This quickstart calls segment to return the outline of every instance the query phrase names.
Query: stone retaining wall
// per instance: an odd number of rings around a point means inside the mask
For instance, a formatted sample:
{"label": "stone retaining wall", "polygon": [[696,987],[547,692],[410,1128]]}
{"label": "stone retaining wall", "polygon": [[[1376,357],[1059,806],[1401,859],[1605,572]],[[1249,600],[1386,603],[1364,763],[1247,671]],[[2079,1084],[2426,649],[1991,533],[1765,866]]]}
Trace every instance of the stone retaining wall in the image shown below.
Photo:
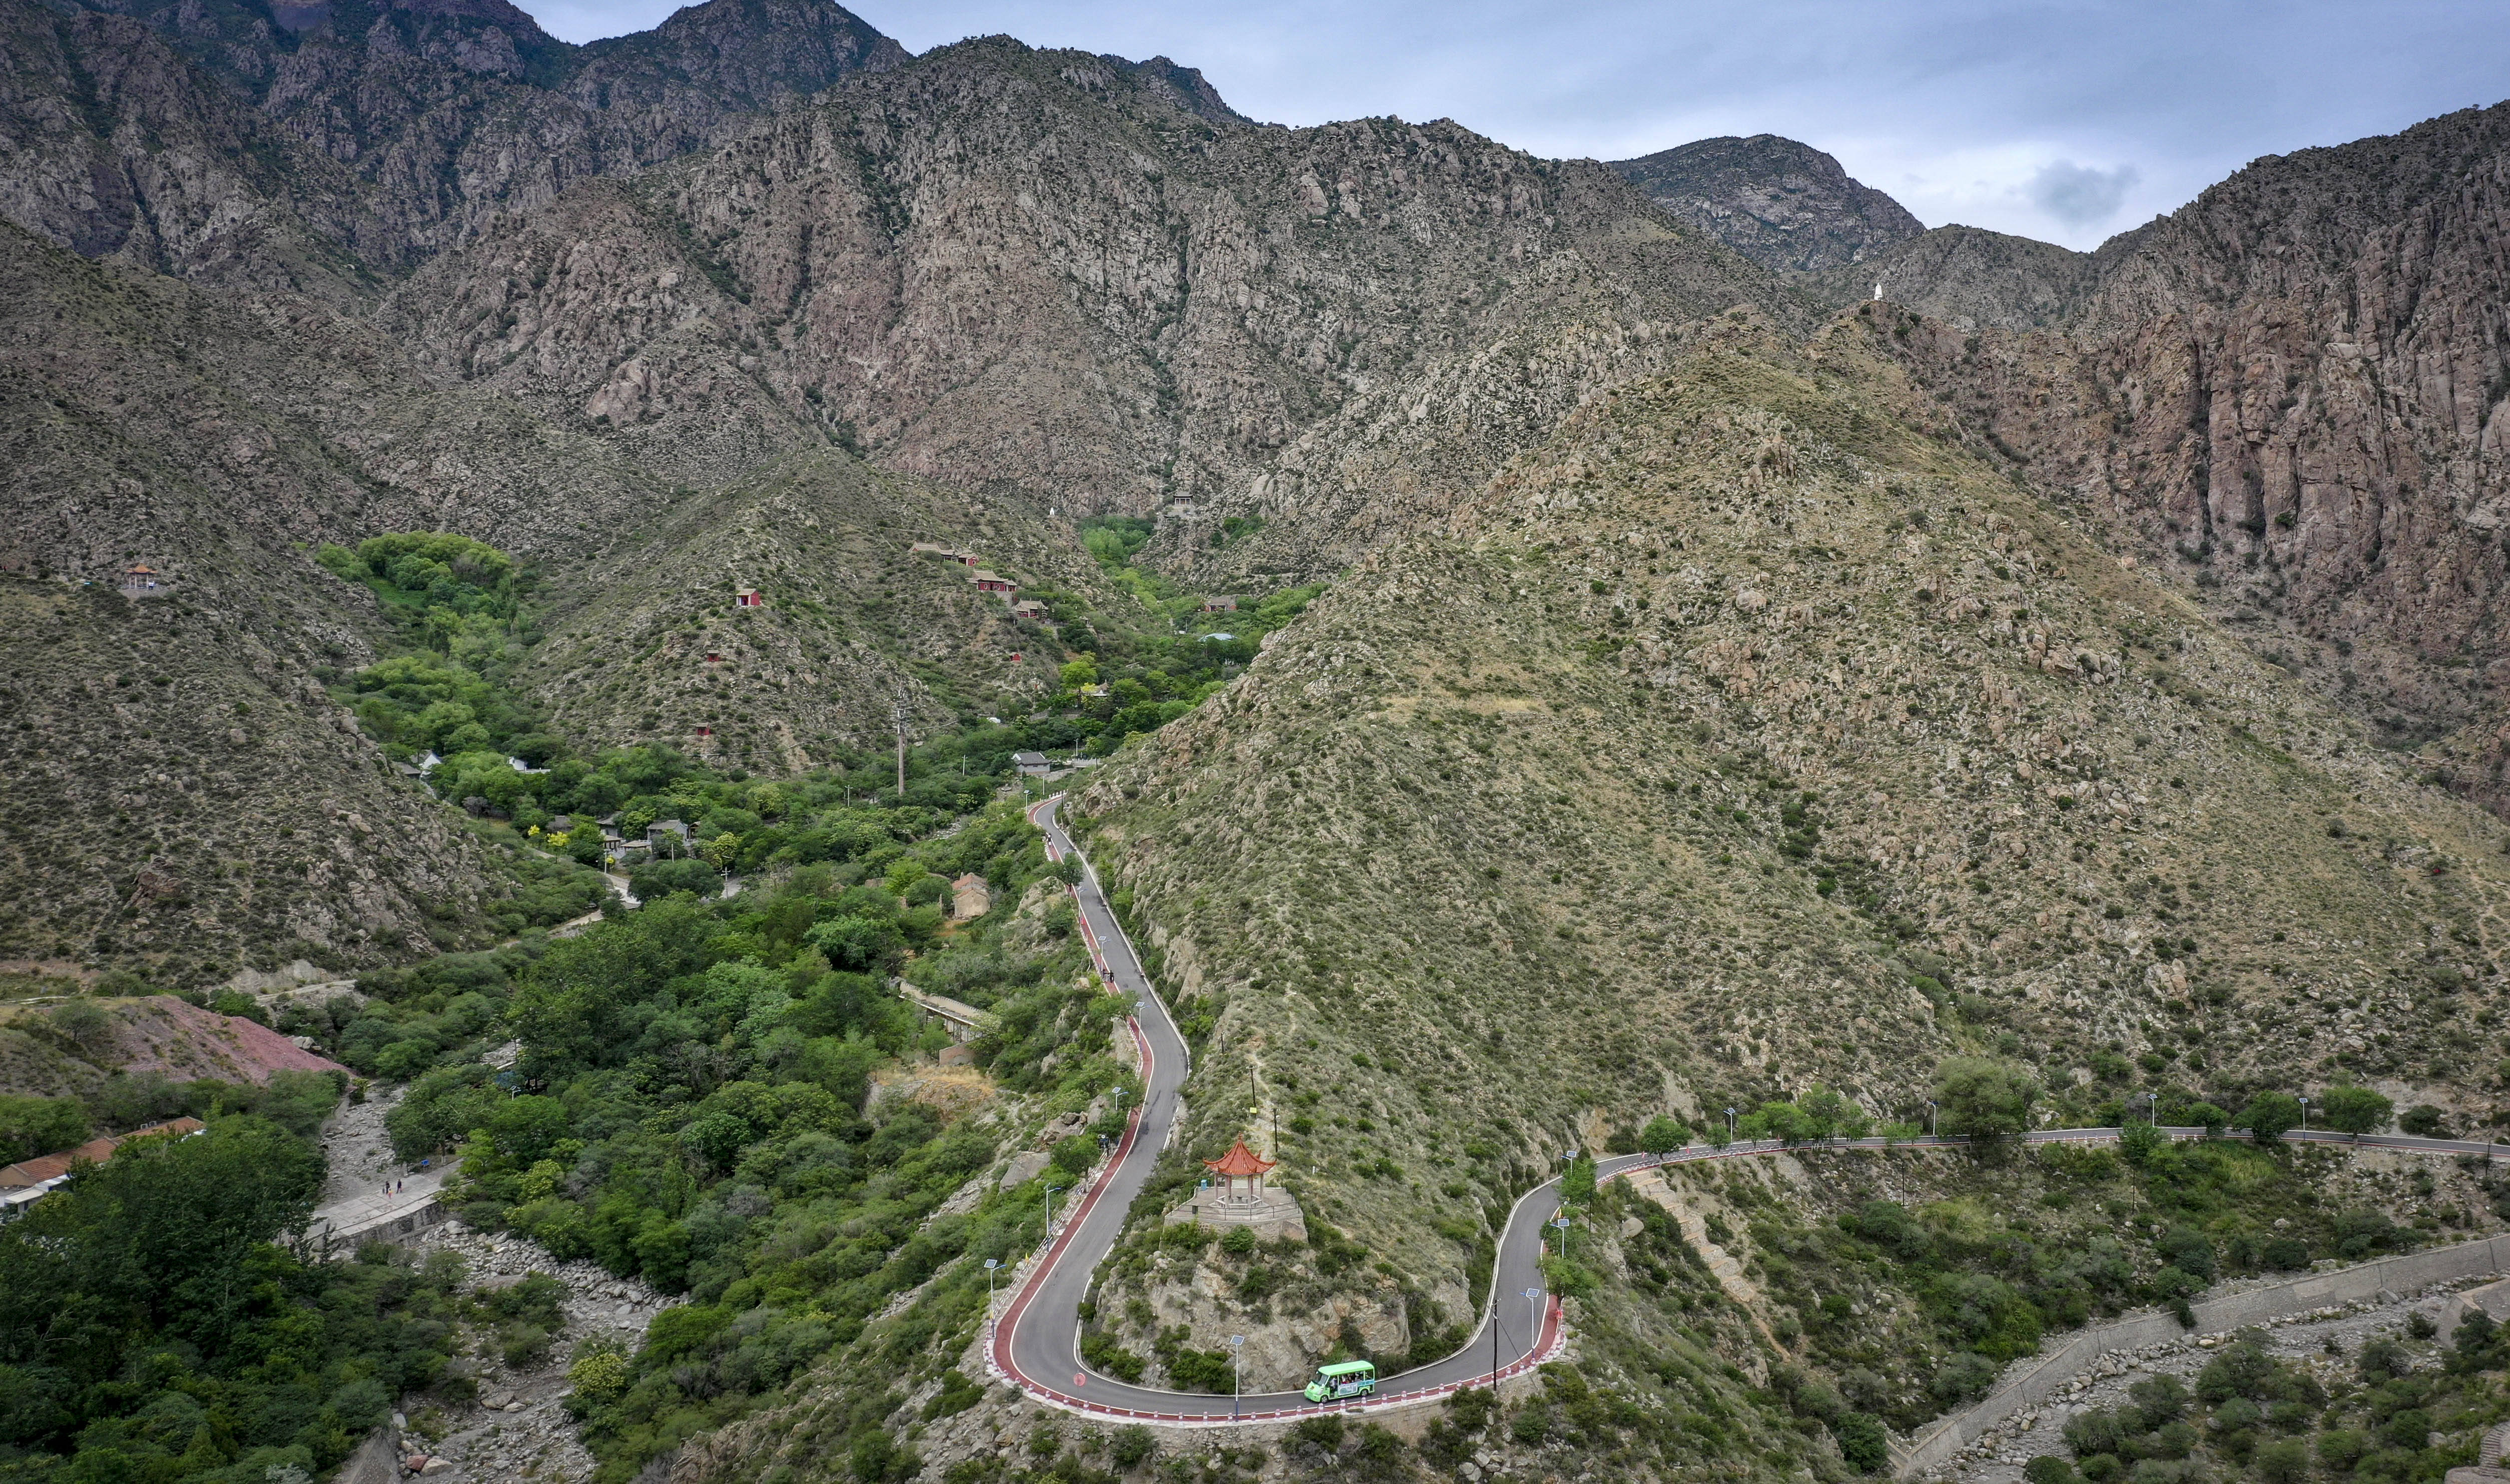
{"label": "stone retaining wall", "polygon": [[2086,1366],[2111,1353],[2144,1349],[2195,1334],[2225,1333],[2291,1314],[2372,1299],[2384,1292],[2398,1292],[2510,1270],[2510,1234],[2301,1277],[2191,1305],[2196,1323],[2190,1332],[2167,1313],[2147,1313],[2077,1332],[1969,1409],[1942,1420],[1894,1452],[1893,1477],[1907,1480],[1944,1465],[2012,1413],[2043,1403]]}
{"label": "stone retaining wall", "polygon": [[398,1245],[411,1241],[452,1218],[452,1212],[438,1199],[432,1199],[419,1206],[398,1210],[354,1226],[326,1228],[316,1234],[322,1261],[350,1257],[362,1243],[379,1242]]}

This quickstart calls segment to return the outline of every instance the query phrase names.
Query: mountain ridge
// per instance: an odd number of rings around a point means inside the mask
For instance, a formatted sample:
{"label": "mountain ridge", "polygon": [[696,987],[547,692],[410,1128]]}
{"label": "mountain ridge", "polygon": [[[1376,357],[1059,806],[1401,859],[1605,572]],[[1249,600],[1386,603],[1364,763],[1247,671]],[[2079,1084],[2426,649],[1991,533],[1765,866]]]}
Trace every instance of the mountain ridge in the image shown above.
{"label": "mountain ridge", "polygon": [[1796,140],[1766,133],[1746,137],[1723,136],[1695,141],[1610,166],[1672,214],[1705,231],[1746,256],[1779,271],[1808,273],[1861,263],[1924,232],[1923,226],[1893,198],[1849,176],[1833,156]]}

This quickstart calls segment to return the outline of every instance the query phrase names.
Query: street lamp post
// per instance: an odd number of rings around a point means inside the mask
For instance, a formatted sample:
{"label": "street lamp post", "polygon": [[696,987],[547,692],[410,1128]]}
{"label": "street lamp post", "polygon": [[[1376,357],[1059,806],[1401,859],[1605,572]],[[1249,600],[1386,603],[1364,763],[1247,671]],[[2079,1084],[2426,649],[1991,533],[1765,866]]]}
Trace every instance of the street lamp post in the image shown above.
{"label": "street lamp post", "polygon": [[988,1277],[988,1353],[993,1351],[996,1322],[995,1300],[995,1274],[1000,1265],[999,1259],[987,1258],[984,1263]]}
{"label": "street lamp post", "polygon": [[1927,1105],[1929,1112],[1928,1138],[1932,1139],[1938,1137],[1937,1126],[1937,1118],[1939,1110],[1939,1104],[1934,1100],[1928,1100]]}
{"label": "street lamp post", "polygon": [[2309,1104],[2310,1100],[2306,1096],[2302,1096],[2298,1099],[2301,1113],[2301,1131],[2305,1134],[2308,1129],[2307,1121]]}
{"label": "street lamp post", "polygon": [[1729,1123],[1729,1141],[1730,1145],[1734,1138],[1736,1122],[1736,1110],[1730,1106],[1724,1110]]}
{"label": "street lamp post", "polygon": [[1239,1352],[1246,1339],[1244,1335],[1231,1335],[1229,1339],[1233,1376],[1233,1421],[1238,1420],[1240,1391],[1239,1379]]}
{"label": "street lamp post", "polygon": [[[1528,1361],[1532,1360],[1539,1347],[1541,1328],[1540,1306],[1543,1290],[1538,1286],[1524,1290],[1524,1294],[1533,1304],[1529,1344]],[[1494,1401],[1497,1401],[1495,1382]]]}
{"label": "street lamp post", "polygon": [[1562,1261],[1566,1261],[1566,1248],[1568,1233],[1571,1223],[1568,1217],[1564,1215],[1554,1219],[1550,1225],[1560,1232]]}
{"label": "street lamp post", "polygon": [[1494,1399],[1496,1399],[1500,1377],[1501,1361],[1501,1345],[1499,1300],[1494,1286],[1493,1305],[1489,1319],[1493,1343],[1493,1363],[1492,1380]]}

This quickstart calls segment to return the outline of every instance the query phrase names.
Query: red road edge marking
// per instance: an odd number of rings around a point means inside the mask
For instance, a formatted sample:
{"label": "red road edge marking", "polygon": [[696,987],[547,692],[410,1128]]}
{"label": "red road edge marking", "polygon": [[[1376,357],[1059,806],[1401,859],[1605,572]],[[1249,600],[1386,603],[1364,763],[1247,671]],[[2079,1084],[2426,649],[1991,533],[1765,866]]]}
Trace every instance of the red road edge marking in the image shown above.
{"label": "red road edge marking", "polygon": [[[1036,1395],[1079,1404],[1077,1400],[1020,1374],[1010,1360],[1011,1338],[1036,1290],[1091,1213],[1139,1135],[1146,1110],[1138,1104],[1128,1117],[1125,1134],[1078,1207],[1071,1212],[1061,1233],[1056,1237],[996,1324],[988,1364],[999,1374]],[[1142,1063],[1146,1086],[1153,1064],[1151,1049],[1136,1021],[1127,1017],[1127,1029],[1134,1038]]]}
{"label": "red road edge marking", "polygon": [[[1138,1104],[1128,1119],[1126,1131],[1100,1174],[996,1323],[987,1357],[988,1371],[1039,1400],[1077,1413],[1129,1419],[1207,1425],[1265,1422],[1286,1418],[1423,1404],[1473,1386],[1473,1380],[1367,1398],[1359,1402],[1293,1408],[1247,1414],[1236,1419],[1149,1412],[1090,1402],[1025,1376],[1011,1363],[1011,1338],[1044,1277],[1052,1270],[1110,1184],[1139,1135],[1146,1110]],[[1565,1310],[1556,1295],[1546,1302],[1542,1326],[1529,1354],[1500,1370],[1500,1380],[1511,1378],[1552,1359],[1566,1350]],[[1127,1016],[1127,1029],[1135,1041],[1146,1089],[1156,1065],[1152,1050],[1136,1019]],[[1103,982],[1114,988],[1103,952],[1084,912],[1077,915]],[[1028,815],[1032,825],[1049,799],[1033,806]],[[1048,858],[1058,861],[1063,856],[1047,839]]]}
{"label": "red road edge marking", "polygon": [[[1145,1109],[1135,1107],[1124,1135],[1098,1179],[996,1324],[994,1342],[987,1354],[988,1372],[1040,1401],[1077,1414],[1205,1426],[1265,1422],[1299,1417],[1424,1404],[1471,1387],[1477,1379],[1367,1398],[1358,1402],[1318,1405],[1245,1414],[1239,1418],[1151,1412],[1088,1402],[1024,1376],[1010,1363],[1010,1336],[1044,1276],[1053,1267],[1109,1184],[1138,1135]],[[1557,1296],[1550,1296],[1535,1346],[1524,1358],[1501,1368],[1498,1380],[1514,1378],[1557,1357],[1566,1350],[1565,1309]],[[1784,1145],[1712,1148],[1697,1154],[1681,1151],[1637,1167],[1780,1152]],[[1102,982],[1114,989],[1104,953],[1084,911],[1077,916]],[[1128,1016],[1127,1028],[1135,1040],[1146,1088],[1154,1067],[1152,1052],[1137,1021]],[[1967,1139],[1927,1137],[1899,1141],[1902,1148],[1959,1148]],[[1033,806],[1027,815],[1032,825],[1050,798]],[[1048,859],[1059,861],[1064,854],[1046,839]],[[2025,1142],[2041,1142],[2035,1130]]]}

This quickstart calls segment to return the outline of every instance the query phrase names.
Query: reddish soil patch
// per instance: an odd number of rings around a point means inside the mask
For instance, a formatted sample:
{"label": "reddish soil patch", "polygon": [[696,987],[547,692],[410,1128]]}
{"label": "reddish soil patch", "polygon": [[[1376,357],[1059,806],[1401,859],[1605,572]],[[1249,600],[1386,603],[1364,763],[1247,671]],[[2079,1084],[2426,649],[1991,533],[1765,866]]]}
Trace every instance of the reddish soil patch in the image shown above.
{"label": "reddish soil patch", "polygon": [[346,1071],[340,1064],[298,1046],[282,1035],[247,1019],[221,1015],[162,995],[117,1004],[119,1070],[132,1074],[155,1072],[172,1081],[217,1080],[222,1082],[266,1084],[273,1073],[285,1070]]}

